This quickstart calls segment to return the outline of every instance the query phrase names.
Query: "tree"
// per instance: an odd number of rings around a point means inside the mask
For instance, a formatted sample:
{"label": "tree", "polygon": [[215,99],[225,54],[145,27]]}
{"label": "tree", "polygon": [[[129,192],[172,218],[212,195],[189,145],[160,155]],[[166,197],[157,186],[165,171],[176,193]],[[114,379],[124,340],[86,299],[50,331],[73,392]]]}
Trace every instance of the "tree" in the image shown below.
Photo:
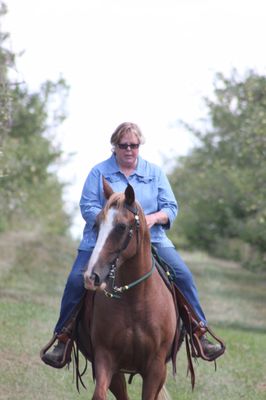
{"label": "tree", "polygon": [[[3,144],[3,141],[8,129],[9,109],[9,87],[7,77],[7,72],[8,66],[12,65],[14,61],[14,55],[4,47],[4,43],[9,35],[1,31],[1,24],[0,26],[0,149]],[[7,9],[4,3],[0,0],[0,19],[7,13]]]}
{"label": "tree", "polygon": [[[15,65],[15,56],[4,47],[8,35],[1,32],[0,63],[1,78],[0,85],[0,101],[2,105],[0,119],[1,132],[0,185],[0,231],[14,228],[18,229],[21,226],[30,228],[33,224],[45,232],[65,233],[69,226],[69,217],[64,211],[62,196],[63,186],[59,181],[53,167],[60,160],[61,150],[54,145],[53,139],[56,129],[66,116],[64,105],[68,92],[68,86],[62,77],[55,83],[49,81],[42,84],[38,93],[30,93],[25,83],[11,82],[8,75],[9,69]],[[6,8],[2,6],[2,15],[6,14]],[[55,103],[57,104],[56,108],[51,107]]]}
{"label": "tree", "polygon": [[182,159],[171,174],[171,180],[174,186],[177,197],[184,206],[180,220],[178,230],[184,234],[189,244],[205,249],[216,255],[239,259],[246,265],[256,268],[265,268],[266,230],[266,184],[266,77],[249,70],[244,78],[240,78],[235,70],[228,79],[221,74],[216,75],[214,91],[214,99],[205,99],[208,110],[208,124],[205,130],[186,126],[199,139],[199,145],[193,150],[189,156]]}

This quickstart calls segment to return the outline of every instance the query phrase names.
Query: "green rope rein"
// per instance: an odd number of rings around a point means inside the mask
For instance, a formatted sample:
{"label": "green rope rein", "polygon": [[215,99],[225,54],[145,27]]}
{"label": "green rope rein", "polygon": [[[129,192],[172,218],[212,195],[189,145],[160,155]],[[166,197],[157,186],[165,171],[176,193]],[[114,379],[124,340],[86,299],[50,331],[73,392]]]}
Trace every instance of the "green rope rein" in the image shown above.
{"label": "green rope rein", "polygon": [[112,293],[106,290],[104,290],[105,295],[110,298],[114,298],[119,299],[121,298],[121,294],[126,291],[137,285],[143,281],[150,277],[153,272],[155,268],[155,261],[153,256],[152,259],[152,267],[150,271],[135,281],[127,285],[126,285],[119,287],[113,287],[113,291],[116,293]]}

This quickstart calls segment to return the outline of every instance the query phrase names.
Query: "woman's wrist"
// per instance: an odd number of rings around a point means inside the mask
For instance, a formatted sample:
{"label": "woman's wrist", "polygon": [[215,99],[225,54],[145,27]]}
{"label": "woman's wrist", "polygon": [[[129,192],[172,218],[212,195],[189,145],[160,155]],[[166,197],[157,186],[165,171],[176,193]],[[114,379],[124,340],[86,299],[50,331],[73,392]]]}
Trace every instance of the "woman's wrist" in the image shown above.
{"label": "woman's wrist", "polygon": [[164,225],[167,224],[168,220],[168,216],[164,211],[160,211],[156,213],[155,212],[156,222],[158,224]]}
{"label": "woman's wrist", "polygon": [[156,224],[164,225],[168,223],[168,216],[164,211],[160,211],[155,213],[147,215],[146,216],[146,221],[148,225],[149,228]]}

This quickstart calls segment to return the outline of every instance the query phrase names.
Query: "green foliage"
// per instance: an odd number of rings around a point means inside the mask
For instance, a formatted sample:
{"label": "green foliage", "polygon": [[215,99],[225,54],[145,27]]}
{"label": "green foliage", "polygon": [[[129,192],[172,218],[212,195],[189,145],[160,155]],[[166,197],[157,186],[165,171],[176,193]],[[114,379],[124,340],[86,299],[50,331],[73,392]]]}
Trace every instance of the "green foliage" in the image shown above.
{"label": "green foliage", "polygon": [[[12,118],[8,134],[4,141],[2,159],[1,198],[0,208],[2,216],[0,226],[12,223],[15,219],[18,224],[18,219],[24,222],[29,220],[41,220],[46,227],[50,225],[46,218],[53,220],[54,230],[58,223],[58,230],[63,231],[67,228],[68,220],[62,211],[63,205],[61,198],[62,196],[62,187],[51,168],[59,159],[61,154],[60,150],[54,147],[50,138],[45,136],[47,129],[46,122],[48,117],[47,110],[49,106],[49,91],[48,96],[43,97],[43,90],[47,89],[48,82],[39,93],[30,94],[26,89],[22,90],[17,87],[10,91],[12,102],[11,114]],[[54,85],[64,85],[63,80]],[[54,218],[57,214],[60,218]]]}
{"label": "green foliage", "polygon": [[230,79],[226,79],[223,75],[217,74],[214,93],[214,100],[206,99],[209,112],[208,128],[203,131],[187,126],[198,137],[199,145],[188,156],[180,160],[171,174],[171,181],[182,208],[175,235],[181,232],[189,245],[199,247],[219,256],[241,260],[243,264],[253,268],[266,268],[265,252],[266,248],[266,157],[266,78],[250,71],[244,79],[240,79],[234,70]]}
{"label": "green foliage", "polygon": [[[14,55],[4,47],[4,43],[9,35],[6,33],[2,32],[0,27],[0,150],[6,133],[8,128],[9,112],[9,92],[8,87],[7,72],[8,66],[13,65],[14,59]],[[4,3],[0,0],[0,18],[6,14],[7,9]],[[1,157],[0,160],[1,163]]]}
{"label": "green foliage", "polygon": [[[60,78],[56,83],[48,81],[43,84],[38,92],[30,93],[26,85],[10,81],[8,74],[9,70],[14,67],[15,55],[6,49],[4,43],[8,35],[1,33],[0,59],[1,67],[0,103],[2,106],[0,116],[1,135],[0,152],[0,232],[13,228],[37,226],[45,232],[65,233],[69,226],[69,218],[63,209],[62,193],[63,187],[55,173],[55,167],[60,160],[61,152],[54,143],[56,129],[66,116],[65,103],[69,88],[64,80]],[[6,10],[2,8],[2,15]]]}

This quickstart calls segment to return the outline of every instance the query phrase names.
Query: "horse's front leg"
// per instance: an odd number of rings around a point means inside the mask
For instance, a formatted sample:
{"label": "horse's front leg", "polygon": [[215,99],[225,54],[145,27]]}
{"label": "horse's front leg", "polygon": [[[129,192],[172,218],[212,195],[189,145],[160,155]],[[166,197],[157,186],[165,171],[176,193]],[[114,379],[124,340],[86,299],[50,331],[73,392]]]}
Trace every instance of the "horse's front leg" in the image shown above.
{"label": "horse's front leg", "polygon": [[94,393],[92,399],[93,400],[106,400],[107,398],[107,394],[110,384],[112,380],[113,372],[112,362],[110,358],[111,357],[106,354],[96,354],[95,357],[95,364],[94,362],[95,370],[95,379],[96,383]]}
{"label": "horse's front leg", "polygon": [[93,395],[92,400],[107,400],[107,392],[109,388],[112,378],[113,372],[112,374],[112,369],[111,364],[108,360],[108,356],[104,357],[105,356],[99,356],[95,355],[95,361],[94,365],[95,369],[95,387]]}
{"label": "horse's front leg", "polygon": [[129,400],[128,394],[127,391],[127,385],[125,377],[123,373],[116,373],[113,377],[110,386],[110,390],[114,395],[117,400]]}
{"label": "horse's front leg", "polygon": [[154,362],[149,368],[149,369],[146,374],[142,376],[143,380],[142,393],[142,400],[157,400],[161,399],[160,394],[166,379],[167,369],[166,364],[161,362]]}

